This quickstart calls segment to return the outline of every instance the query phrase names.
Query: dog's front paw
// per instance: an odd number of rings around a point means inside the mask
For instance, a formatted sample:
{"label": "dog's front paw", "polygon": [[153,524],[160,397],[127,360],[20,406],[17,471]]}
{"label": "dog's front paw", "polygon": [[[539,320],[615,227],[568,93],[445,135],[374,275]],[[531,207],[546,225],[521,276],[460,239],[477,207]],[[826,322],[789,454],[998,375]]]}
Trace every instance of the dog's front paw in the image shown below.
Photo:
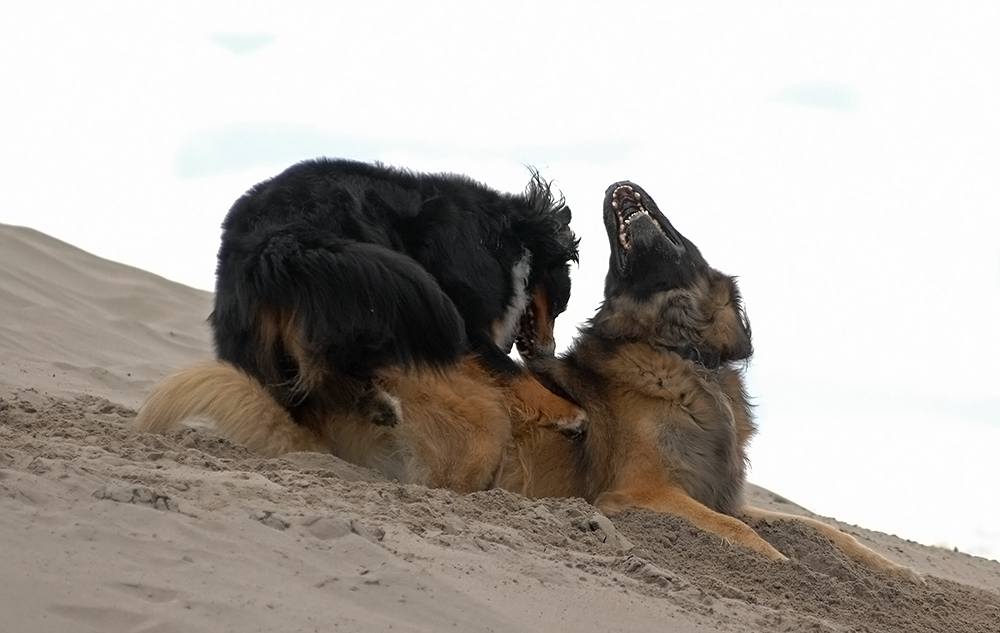
{"label": "dog's front paw", "polygon": [[526,413],[526,418],[531,419],[540,427],[557,431],[569,437],[579,437],[585,433],[588,422],[588,417],[585,411],[568,399],[552,392],[531,375],[524,375],[513,381],[509,387],[509,394],[514,407]]}

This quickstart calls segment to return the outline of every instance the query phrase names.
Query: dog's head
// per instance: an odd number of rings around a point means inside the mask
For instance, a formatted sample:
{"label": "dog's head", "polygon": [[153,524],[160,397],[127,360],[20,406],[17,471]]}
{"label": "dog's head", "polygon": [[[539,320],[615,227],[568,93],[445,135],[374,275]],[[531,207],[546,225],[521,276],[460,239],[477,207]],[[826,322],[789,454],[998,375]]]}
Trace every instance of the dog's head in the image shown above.
{"label": "dog's head", "polygon": [[752,355],[751,332],[735,279],[710,267],[697,247],[675,229],[650,196],[638,185],[626,181],[613,184],[607,191],[604,204],[604,219],[611,247],[610,263],[606,279],[604,304],[591,323],[601,336],[653,342],[663,346],[675,348],[708,365],[747,359]]}
{"label": "dog's head", "polygon": [[564,199],[553,194],[551,186],[535,170],[525,193],[528,213],[514,222],[514,229],[530,254],[531,263],[526,286],[528,302],[520,321],[515,339],[516,346],[522,357],[529,360],[537,356],[552,356],[555,350],[554,321],[567,307],[571,291],[570,262],[578,262],[578,240],[570,227],[572,214]]}

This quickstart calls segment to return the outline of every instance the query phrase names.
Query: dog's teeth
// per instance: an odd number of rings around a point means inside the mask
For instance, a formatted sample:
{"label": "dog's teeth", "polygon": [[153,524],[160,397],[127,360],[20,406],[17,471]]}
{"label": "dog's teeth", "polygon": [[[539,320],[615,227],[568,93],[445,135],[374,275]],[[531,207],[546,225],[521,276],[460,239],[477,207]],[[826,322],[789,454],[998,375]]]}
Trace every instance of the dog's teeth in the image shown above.
{"label": "dog's teeth", "polygon": [[636,191],[633,192],[634,196],[634,197],[637,201],[641,200],[641,196],[640,192]]}
{"label": "dog's teeth", "polygon": [[612,207],[615,209],[617,209],[619,205],[619,204],[617,200],[612,200]]}

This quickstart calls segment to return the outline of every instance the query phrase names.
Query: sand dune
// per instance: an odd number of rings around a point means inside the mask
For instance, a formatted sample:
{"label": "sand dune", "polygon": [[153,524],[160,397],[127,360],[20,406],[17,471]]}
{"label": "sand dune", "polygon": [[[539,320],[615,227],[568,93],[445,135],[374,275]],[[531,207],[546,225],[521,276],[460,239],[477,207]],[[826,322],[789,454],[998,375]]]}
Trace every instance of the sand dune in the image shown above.
{"label": "sand dune", "polygon": [[[326,455],[299,454],[265,460],[206,432],[187,428],[162,436],[134,434],[127,429],[135,409],[153,382],[175,368],[211,356],[206,320],[212,296],[95,256],[29,229],[0,225],[0,543],[0,631],[329,631],[624,631],[654,629],[681,633],[719,631],[1000,631],[1000,563],[842,525],[879,551],[928,575],[925,586],[895,581],[856,567],[810,530],[785,523],[755,525],[792,560],[770,564],[670,516],[632,511],[608,521],[582,500],[529,500],[501,491],[463,495],[394,483]],[[753,487],[754,503],[793,512],[807,512],[772,492]]]}
{"label": "sand dune", "polygon": [[211,355],[210,337],[205,321],[211,309],[211,294],[173,283],[155,275],[97,257],[31,229],[0,224],[0,363],[4,383],[54,394],[90,393],[135,406],[153,383],[171,369]]}

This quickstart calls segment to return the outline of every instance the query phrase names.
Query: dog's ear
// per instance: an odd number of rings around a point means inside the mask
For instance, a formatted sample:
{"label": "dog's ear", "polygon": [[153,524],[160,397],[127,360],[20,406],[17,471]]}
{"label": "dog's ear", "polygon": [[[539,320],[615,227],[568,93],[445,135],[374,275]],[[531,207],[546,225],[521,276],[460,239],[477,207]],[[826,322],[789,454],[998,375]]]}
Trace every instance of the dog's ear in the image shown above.
{"label": "dog's ear", "polygon": [[739,289],[734,278],[719,274],[717,278],[712,281],[708,295],[708,311],[709,320],[705,333],[706,342],[719,353],[722,360],[727,361],[748,360],[753,355],[752,333],[749,321],[746,315]]}
{"label": "dog's ear", "polygon": [[569,226],[572,219],[572,215],[570,207],[564,205],[560,207],[555,211],[554,216],[558,222],[564,226]]}
{"label": "dog's ear", "polygon": [[723,357],[726,360],[736,361],[749,359],[753,355],[752,334],[751,327],[743,306],[740,301],[737,311],[737,322],[739,325],[737,329],[737,334],[733,345]]}
{"label": "dog's ear", "polygon": [[536,169],[529,167],[532,176],[523,195],[524,204],[523,215],[513,221],[513,230],[528,247],[533,256],[533,263],[546,267],[550,265],[564,265],[571,261],[578,262],[578,240],[570,227],[572,215],[563,196],[554,191],[552,184],[543,179]]}

